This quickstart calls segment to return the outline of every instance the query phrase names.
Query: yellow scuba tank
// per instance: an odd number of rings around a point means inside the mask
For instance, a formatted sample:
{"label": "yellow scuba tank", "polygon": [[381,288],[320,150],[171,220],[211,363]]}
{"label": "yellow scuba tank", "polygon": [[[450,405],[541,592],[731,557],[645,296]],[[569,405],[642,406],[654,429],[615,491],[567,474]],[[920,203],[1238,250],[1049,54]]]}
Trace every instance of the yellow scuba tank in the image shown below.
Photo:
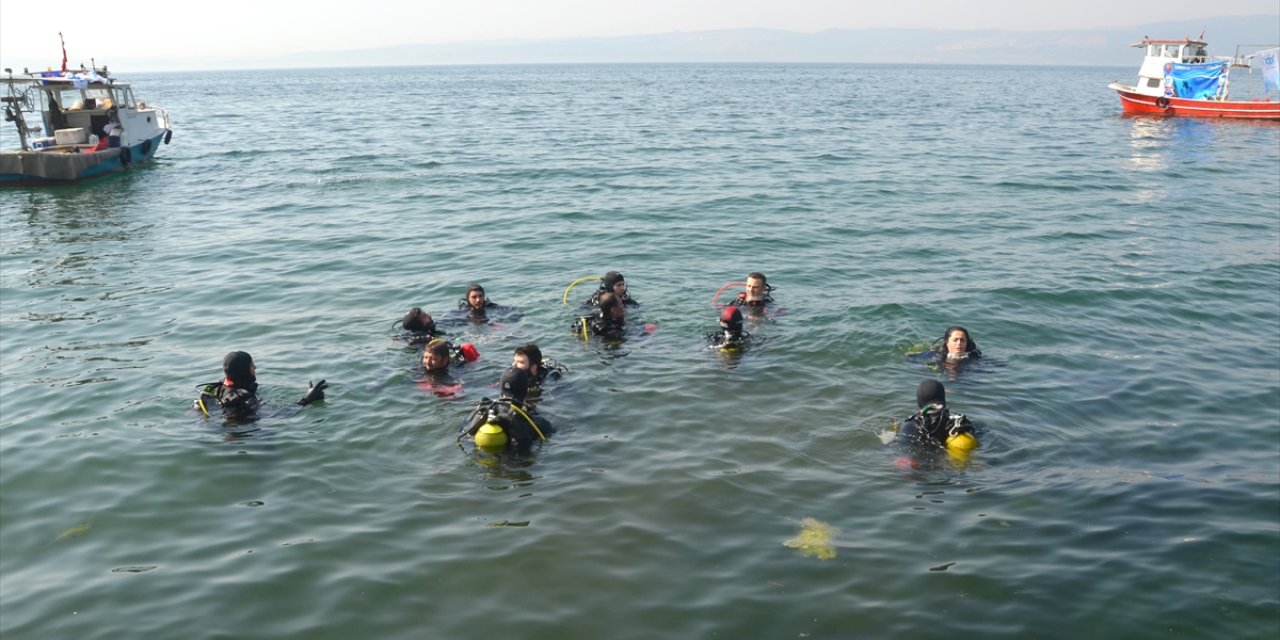
{"label": "yellow scuba tank", "polygon": [[978,447],[978,443],[975,437],[969,433],[958,433],[947,438],[946,444],[947,450],[962,451],[966,452]]}
{"label": "yellow scuba tank", "polygon": [[970,433],[958,433],[947,438],[945,445],[948,456],[955,462],[962,465],[967,463],[973,449],[978,448],[978,442],[974,436]]}
{"label": "yellow scuba tank", "polygon": [[488,422],[479,427],[474,437],[474,443],[478,449],[491,453],[502,450],[508,444],[508,437],[503,428],[499,425],[492,422]]}

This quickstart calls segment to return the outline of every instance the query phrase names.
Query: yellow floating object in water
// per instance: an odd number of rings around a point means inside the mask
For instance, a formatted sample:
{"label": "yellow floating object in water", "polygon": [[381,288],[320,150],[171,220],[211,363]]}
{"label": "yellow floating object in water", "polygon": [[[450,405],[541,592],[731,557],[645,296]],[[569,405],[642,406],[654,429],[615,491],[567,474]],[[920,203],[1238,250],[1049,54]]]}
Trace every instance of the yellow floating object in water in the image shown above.
{"label": "yellow floating object in water", "polygon": [[82,523],[68,529],[60,534],[55,538],[55,542],[61,541],[75,537],[89,531],[91,527],[88,523]]}
{"label": "yellow floating object in water", "polygon": [[836,556],[833,538],[838,531],[826,523],[812,518],[804,518],[801,522],[801,530],[797,536],[784,542],[784,546],[798,550],[804,555],[828,561]]}
{"label": "yellow floating object in water", "polygon": [[491,423],[486,423],[480,427],[474,437],[474,441],[477,447],[488,452],[499,450],[506,446],[508,438],[501,426]]}

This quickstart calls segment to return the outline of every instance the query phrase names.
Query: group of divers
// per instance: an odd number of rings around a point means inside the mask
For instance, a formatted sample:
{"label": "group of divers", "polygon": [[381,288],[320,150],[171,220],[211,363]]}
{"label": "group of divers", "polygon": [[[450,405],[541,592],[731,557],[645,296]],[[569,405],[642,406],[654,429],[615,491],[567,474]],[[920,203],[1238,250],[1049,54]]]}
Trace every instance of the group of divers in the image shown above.
{"label": "group of divers", "polygon": [[[497,399],[481,398],[458,433],[458,443],[471,442],[478,451],[495,454],[505,451],[525,452],[555,432],[553,425],[536,410],[544,384],[560,379],[567,369],[543,355],[536,343],[527,343],[514,348],[512,365],[501,374]],[[945,456],[962,463],[978,445],[974,426],[964,414],[950,412],[943,383],[929,378],[917,386],[917,411],[892,426],[893,440],[917,456]],[[729,352],[743,351],[756,340],[744,328],[746,317],[762,317],[778,313],[765,274],[752,271],[743,282],[731,282],[717,291],[711,302],[720,309],[719,330],[704,335],[708,348]],[[195,406],[208,418],[211,408],[220,410],[228,425],[255,420],[264,401],[257,395],[256,365],[249,353],[234,350],[223,358],[223,380],[199,385]],[[449,369],[479,359],[479,351],[470,343],[453,344],[429,313],[415,306],[397,324],[395,338],[421,350],[421,374],[425,383],[447,381]],[[625,340],[628,334],[627,309],[641,306],[629,293],[622,273],[611,271],[599,278],[599,286],[582,304],[580,316],[571,324],[571,332],[587,341],[595,337],[608,343]],[[950,368],[981,357],[981,352],[965,327],[952,326],[926,349],[929,360]],[[495,316],[511,318],[514,309],[491,302],[480,284],[471,283],[449,319],[461,323],[485,323]],[[311,384],[296,404],[303,406],[325,399],[326,380]],[[726,289],[739,286],[744,289],[724,305],[717,301]],[[590,276],[571,283],[562,297],[566,305],[572,287],[599,276]],[[645,325],[643,332],[653,331],[652,325]]]}

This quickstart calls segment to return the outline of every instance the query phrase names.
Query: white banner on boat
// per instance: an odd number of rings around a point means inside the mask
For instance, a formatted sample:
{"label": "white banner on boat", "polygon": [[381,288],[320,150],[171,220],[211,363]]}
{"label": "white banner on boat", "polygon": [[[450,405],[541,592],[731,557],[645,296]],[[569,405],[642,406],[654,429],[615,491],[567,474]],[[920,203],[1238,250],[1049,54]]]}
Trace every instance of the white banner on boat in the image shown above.
{"label": "white banner on boat", "polygon": [[1255,60],[1259,61],[1261,67],[1265,91],[1269,94],[1275,92],[1280,92],[1280,47],[1260,51],[1255,54]]}

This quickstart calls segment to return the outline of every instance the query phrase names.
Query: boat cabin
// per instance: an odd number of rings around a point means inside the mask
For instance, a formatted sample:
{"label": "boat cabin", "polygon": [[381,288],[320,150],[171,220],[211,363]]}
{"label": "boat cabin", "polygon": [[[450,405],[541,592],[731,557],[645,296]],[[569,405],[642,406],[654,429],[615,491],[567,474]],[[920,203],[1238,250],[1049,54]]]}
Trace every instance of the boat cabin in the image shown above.
{"label": "boat cabin", "polygon": [[136,107],[132,92],[127,85],[119,84],[91,83],[86,86],[76,87],[70,82],[59,81],[43,84],[36,93],[45,129],[51,133],[67,130],[82,130],[86,139],[78,142],[86,142],[89,136],[105,137],[108,133],[107,127],[112,124],[119,125],[119,108],[131,109]]}
{"label": "boat cabin", "polygon": [[1145,39],[1131,46],[1145,49],[1145,57],[1139,71],[1139,79],[1134,88],[1137,93],[1154,96],[1163,96],[1165,92],[1164,88],[1165,68],[1166,63],[1177,63],[1198,64],[1212,61],[1207,52],[1205,42],[1188,38],[1182,39]]}

